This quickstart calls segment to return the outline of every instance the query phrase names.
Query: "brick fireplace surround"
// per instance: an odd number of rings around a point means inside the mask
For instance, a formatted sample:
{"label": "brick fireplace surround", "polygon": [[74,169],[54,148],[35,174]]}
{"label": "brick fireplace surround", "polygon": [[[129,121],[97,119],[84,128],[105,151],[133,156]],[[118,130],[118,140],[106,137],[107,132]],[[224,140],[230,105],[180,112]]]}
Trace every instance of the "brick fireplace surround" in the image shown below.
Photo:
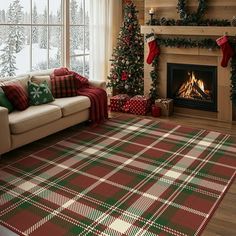
{"label": "brick fireplace surround", "polygon": [[[176,63],[187,64],[204,65],[217,66],[217,74],[218,92],[217,96],[218,98],[217,105],[218,103],[217,112],[212,112],[181,108],[175,106],[175,112],[187,115],[196,116],[222,121],[228,122],[232,122],[233,113],[232,104],[230,97],[230,62],[227,68],[221,67],[222,53],[219,49],[212,50],[196,48],[176,48],[162,47],[161,50],[159,69],[160,76],[159,83],[159,93],[161,97],[167,97],[167,63]],[[145,34],[149,33],[152,31],[156,32],[159,35],[173,35],[176,37],[186,35],[187,33],[189,38],[191,34],[195,37],[206,35],[216,36],[216,34],[219,38],[221,34],[218,30],[226,30],[224,26],[223,29],[217,29],[220,27],[217,27],[210,33],[206,26],[204,32],[204,27],[198,28],[200,27],[189,27],[192,29],[188,29],[188,27],[168,26],[141,26],[141,32]],[[145,94],[148,94],[151,87],[150,71],[152,70],[152,66],[145,63],[145,76],[144,74],[145,82]],[[149,50],[148,46],[146,43],[145,52],[145,58],[147,57]],[[228,33],[231,33],[232,27],[229,26]]]}

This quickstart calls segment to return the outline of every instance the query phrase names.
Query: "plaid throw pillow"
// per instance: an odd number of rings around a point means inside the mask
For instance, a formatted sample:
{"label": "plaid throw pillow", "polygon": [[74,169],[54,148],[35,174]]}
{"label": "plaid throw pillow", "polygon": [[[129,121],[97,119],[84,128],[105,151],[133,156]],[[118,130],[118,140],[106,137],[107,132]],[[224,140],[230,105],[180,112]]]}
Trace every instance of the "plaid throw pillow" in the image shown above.
{"label": "plaid throw pillow", "polygon": [[20,84],[14,83],[15,84],[11,84],[2,86],[2,88],[5,94],[8,99],[17,110],[24,110],[28,108],[29,107],[28,96]]}
{"label": "plaid throw pillow", "polygon": [[77,94],[77,85],[76,80],[73,75],[64,75],[62,76],[52,76],[51,79],[52,93],[55,98],[59,98],[76,96]]}

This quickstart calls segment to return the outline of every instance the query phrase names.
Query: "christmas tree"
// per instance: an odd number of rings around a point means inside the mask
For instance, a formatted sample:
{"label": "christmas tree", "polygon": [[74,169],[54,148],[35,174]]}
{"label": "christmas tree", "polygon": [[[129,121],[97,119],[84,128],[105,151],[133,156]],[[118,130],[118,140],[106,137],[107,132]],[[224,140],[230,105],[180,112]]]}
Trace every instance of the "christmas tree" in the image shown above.
{"label": "christmas tree", "polygon": [[107,87],[111,88],[118,93],[123,94],[127,94],[131,96],[138,95],[143,95],[144,85],[143,75],[144,59],[144,41],[143,37],[140,32],[140,26],[138,22],[137,16],[137,12],[136,7],[132,1],[126,0],[124,12],[124,20],[123,25],[119,33],[117,45],[113,52],[111,61],[112,61],[110,74],[108,77],[108,82]]}

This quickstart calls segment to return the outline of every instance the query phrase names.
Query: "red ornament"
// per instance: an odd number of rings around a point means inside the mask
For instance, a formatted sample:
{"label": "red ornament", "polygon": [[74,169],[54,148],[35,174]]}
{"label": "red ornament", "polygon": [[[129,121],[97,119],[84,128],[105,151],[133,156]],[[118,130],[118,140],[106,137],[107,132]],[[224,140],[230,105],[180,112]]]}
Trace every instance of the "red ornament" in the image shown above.
{"label": "red ornament", "polygon": [[128,36],[124,38],[126,39],[125,40],[126,44],[128,44],[129,46],[130,42],[130,37]]}
{"label": "red ornament", "polygon": [[132,2],[132,0],[124,0],[124,3],[128,5],[130,5]]}
{"label": "red ornament", "polygon": [[127,72],[123,71],[121,77],[122,80],[125,81],[128,79],[128,75]]}

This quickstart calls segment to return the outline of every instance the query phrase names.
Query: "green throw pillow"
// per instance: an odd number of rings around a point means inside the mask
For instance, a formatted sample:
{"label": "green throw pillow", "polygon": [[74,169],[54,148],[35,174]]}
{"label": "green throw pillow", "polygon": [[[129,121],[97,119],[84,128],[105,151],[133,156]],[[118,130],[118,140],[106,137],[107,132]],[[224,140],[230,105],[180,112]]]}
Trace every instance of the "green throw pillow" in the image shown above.
{"label": "green throw pillow", "polygon": [[28,92],[30,101],[30,105],[38,105],[48,103],[54,101],[54,98],[50,90],[46,81],[43,82],[39,84],[34,83],[30,81],[28,83]]}
{"label": "green throw pillow", "polygon": [[9,113],[13,111],[14,109],[13,105],[11,103],[6,96],[4,92],[0,92],[0,106],[7,108]]}

